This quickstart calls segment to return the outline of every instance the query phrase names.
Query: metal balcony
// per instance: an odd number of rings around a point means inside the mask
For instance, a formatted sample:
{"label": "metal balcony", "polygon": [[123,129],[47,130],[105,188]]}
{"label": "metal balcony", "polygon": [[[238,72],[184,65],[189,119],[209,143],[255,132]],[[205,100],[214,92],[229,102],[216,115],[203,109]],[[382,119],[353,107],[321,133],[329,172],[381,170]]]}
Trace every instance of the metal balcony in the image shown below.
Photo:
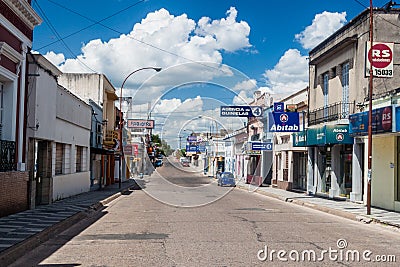
{"label": "metal balcony", "polygon": [[341,119],[346,119],[350,116],[349,115],[354,113],[355,111],[355,102],[349,103],[338,102],[333,104],[332,104],[325,107],[319,108],[309,112],[308,117],[308,124],[309,126],[319,124],[325,122],[333,121]]}
{"label": "metal balcony", "polygon": [[16,170],[15,154],[16,152],[16,144],[14,141],[10,141],[0,140],[0,172],[4,172],[9,171]]}

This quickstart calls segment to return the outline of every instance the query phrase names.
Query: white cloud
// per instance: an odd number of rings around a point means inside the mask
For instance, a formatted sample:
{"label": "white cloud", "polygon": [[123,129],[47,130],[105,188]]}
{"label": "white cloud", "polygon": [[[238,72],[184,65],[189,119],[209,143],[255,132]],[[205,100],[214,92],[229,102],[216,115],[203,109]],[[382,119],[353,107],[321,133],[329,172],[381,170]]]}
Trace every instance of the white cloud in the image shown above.
{"label": "white cloud", "polygon": [[[65,60],[63,53],[56,55],[52,52],[47,53],[46,57],[64,72],[91,72],[85,65],[99,73],[104,73],[113,83],[116,88],[131,71],[147,66],[156,66],[165,68],[188,62],[205,62],[217,64],[222,64],[222,50],[232,52],[252,47],[249,41],[250,27],[245,21],[236,22],[237,10],[232,6],[228,11],[226,18],[215,20],[208,18],[201,18],[197,23],[185,14],[174,16],[168,10],[162,9],[149,13],[140,23],[136,23],[130,33],[124,34],[116,38],[105,41],[98,39],[90,41],[81,48],[82,53],[76,58]],[[193,64],[192,68],[186,71],[182,69],[176,74],[165,76],[162,84],[176,83],[176,79],[196,80],[203,79],[205,66],[200,64]],[[127,87],[137,88],[151,73],[151,71],[144,71],[137,74],[127,82]],[[206,78],[213,78],[209,74]],[[164,81],[169,78],[169,82]]]}
{"label": "white cloud", "polygon": [[253,98],[249,96],[249,92],[247,91],[240,91],[238,95],[234,97],[233,102],[234,105],[248,105],[253,99]]}
{"label": "white cloud", "polygon": [[257,90],[257,83],[255,79],[248,79],[250,80],[245,80],[236,84],[232,89],[235,91],[239,91],[244,90],[254,92],[252,91]]}
{"label": "white cloud", "polygon": [[285,53],[280,59],[278,63],[274,67],[272,70],[265,70],[264,76],[267,80],[267,84],[271,89],[274,94],[291,93],[300,90],[304,88],[308,85],[308,64],[307,57],[301,55],[297,49],[288,49]]}
{"label": "white cloud", "polygon": [[325,11],[320,14],[316,14],[314,20],[313,18],[312,24],[306,27],[305,30],[300,33],[295,35],[295,39],[300,42],[305,49],[311,49],[313,48],[344,25],[346,22],[346,12],[339,13],[337,12],[333,13]]}
{"label": "white cloud", "polygon": [[58,66],[64,63],[65,62],[65,58],[63,54],[61,53],[57,54],[52,51],[45,53],[44,57],[48,60],[53,64],[57,66]]}
{"label": "white cloud", "polygon": [[248,38],[250,31],[250,26],[245,21],[236,22],[237,12],[236,8],[232,7],[227,11],[227,19],[223,18],[220,20],[215,20],[211,21],[211,19],[207,17],[201,18],[198,23],[198,27],[195,32],[202,36],[214,36],[216,43],[218,49],[223,49],[230,52],[233,52],[240,49],[247,48],[251,46]]}

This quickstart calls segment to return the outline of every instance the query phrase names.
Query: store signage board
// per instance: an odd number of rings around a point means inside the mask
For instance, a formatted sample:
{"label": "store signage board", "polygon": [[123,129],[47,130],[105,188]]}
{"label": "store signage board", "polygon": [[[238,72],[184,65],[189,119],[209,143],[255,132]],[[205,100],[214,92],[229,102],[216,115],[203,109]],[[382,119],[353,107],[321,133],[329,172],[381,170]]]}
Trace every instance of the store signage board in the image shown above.
{"label": "store signage board", "polygon": [[[392,122],[393,115],[392,112],[392,106],[388,106],[372,110],[372,134],[378,134],[388,132],[392,132],[393,127]],[[349,121],[350,123],[349,128],[349,132],[351,136],[362,136],[368,134],[368,111],[349,115]]]}
{"label": "store signage board", "polygon": [[134,119],[128,119],[127,122],[127,127],[130,128],[141,128],[150,129],[154,129],[154,120],[150,120]]}
{"label": "store signage board", "polygon": [[366,45],[365,74],[367,77],[370,76],[370,68],[372,64],[373,77],[393,77],[393,61],[394,57],[393,52],[394,43],[373,42],[372,50],[371,47],[370,42],[367,42]]}
{"label": "store signage board", "polygon": [[298,132],[300,131],[299,118],[299,113],[297,112],[271,112],[269,113],[268,114],[268,130],[271,132]]}

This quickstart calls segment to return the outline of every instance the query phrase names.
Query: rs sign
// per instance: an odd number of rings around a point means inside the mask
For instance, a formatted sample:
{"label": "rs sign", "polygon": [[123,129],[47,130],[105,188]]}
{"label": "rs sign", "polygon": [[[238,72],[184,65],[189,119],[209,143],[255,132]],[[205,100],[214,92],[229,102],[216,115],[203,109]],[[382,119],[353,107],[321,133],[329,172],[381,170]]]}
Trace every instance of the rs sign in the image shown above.
{"label": "rs sign", "polygon": [[366,61],[365,59],[366,64],[365,68],[366,72],[366,76],[370,76],[370,67],[372,66],[373,77],[393,77],[393,57],[394,59],[393,50],[393,43],[388,43],[374,42],[371,49],[370,42],[367,42],[366,49],[367,53],[366,54]]}

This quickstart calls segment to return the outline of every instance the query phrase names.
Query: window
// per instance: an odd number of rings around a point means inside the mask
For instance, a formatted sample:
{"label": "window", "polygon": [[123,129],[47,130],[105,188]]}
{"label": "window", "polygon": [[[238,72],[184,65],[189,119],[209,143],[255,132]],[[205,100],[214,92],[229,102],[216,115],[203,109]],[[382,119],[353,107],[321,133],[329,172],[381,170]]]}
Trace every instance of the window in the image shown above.
{"label": "window", "polygon": [[83,152],[83,147],[81,146],[76,146],[76,172],[82,172],[83,170],[82,166]]}
{"label": "window", "polygon": [[323,87],[324,105],[324,116],[325,118],[328,117],[328,104],[329,84],[329,73],[325,73],[323,76]]}
{"label": "window", "polygon": [[64,145],[61,143],[56,143],[56,154],[55,171],[55,175],[59,175],[63,173],[64,151]]}
{"label": "window", "polygon": [[346,117],[349,115],[349,64],[348,62],[342,65],[342,103],[343,101],[342,108],[342,112],[345,118]]}

